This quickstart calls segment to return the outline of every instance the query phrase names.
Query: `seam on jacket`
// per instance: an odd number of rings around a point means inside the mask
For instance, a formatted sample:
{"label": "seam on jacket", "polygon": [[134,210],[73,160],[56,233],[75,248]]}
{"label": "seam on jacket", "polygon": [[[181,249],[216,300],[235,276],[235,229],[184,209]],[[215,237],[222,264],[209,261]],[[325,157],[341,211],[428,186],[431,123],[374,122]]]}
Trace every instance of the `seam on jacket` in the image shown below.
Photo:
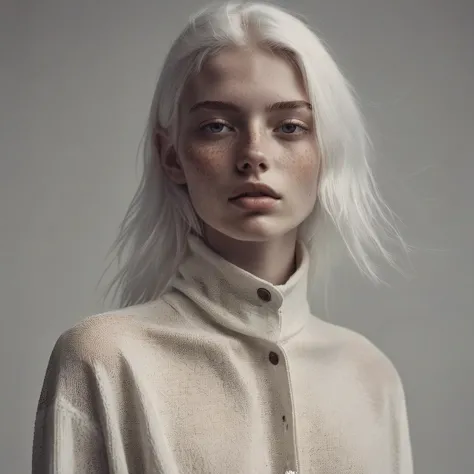
{"label": "seam on jacket", "polygon": [[58,395],[53,403],[42,408],[37,413],[46,416],[47,412],[52,409],[55,410],[55,404],[58,409],[66,412],[69,414],[90,431],[97,437],[102,438],[102,435],[100,430],[94,421],[90,419],[87,415],[75,407],[66,399],[62,396]]}

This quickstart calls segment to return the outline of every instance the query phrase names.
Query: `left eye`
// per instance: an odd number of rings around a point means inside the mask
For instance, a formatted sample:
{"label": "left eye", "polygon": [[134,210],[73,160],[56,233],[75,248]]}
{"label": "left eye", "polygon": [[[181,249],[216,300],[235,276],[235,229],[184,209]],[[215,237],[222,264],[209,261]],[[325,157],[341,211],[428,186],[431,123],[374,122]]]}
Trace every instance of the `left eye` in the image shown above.
{"label": "left eye", "polygon": [[303,131],[306,131],[306,129],[302,126],[298,124],[289,122],[291,123],[286,123],[280,126],[282,127],[279,128],[290,127],[288,128],[287,128],[285,133],[288,132],[291,134],[296,131],[296,128],[298,128]]}

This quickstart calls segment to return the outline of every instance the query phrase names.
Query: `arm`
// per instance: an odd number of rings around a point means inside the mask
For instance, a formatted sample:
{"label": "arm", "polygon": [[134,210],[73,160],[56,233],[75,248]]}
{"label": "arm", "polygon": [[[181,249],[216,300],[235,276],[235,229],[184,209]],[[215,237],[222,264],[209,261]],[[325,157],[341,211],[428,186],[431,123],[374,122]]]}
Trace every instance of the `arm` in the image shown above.
{"label": "arm", "polygon": [[395,460],[395,469],[394,474],[413,474],[414,470],[412,451],[406,402],[406,398],[401,380],[399,378],[397,386],[397,390],[394,396],[394,399],[392,415],[392,424],[393,430],[392,435]]}
{"label": "arm", "polygon": [[37,407],[34,429],[32,461],[32,474],[109,474],[108,457],[103,434],[98,422],[99,418],[97,407],[99,396],[94,374],[91,368],[88,345],[96,344],[93,335],[77,329],[71,329],[60,336],[55,345],[49,359],[43,384]]}
{"label": "arm", "polygon": [[52,405],[39,409],[36,416],[33,445],[32,468],[32,474],[109,474],[106,452],[100,432],[88,418],[76,409],[65,399],[57,398]]}

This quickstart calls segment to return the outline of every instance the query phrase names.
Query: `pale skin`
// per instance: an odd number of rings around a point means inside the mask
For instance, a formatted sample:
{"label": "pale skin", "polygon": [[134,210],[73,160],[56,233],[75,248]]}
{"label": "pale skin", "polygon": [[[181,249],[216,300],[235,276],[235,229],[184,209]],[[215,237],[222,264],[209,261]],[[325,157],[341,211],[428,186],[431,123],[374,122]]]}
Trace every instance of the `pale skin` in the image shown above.
{"label": "pale skin", "polygon": [[[257,47],[224,49],[206,62],[201,72],[187,83],[179,104],[178,144],[172,144],[166,131],[157,129],[157,147],[168,152],[160,154],[161,164],[167,175],[174,183],[186,186],[195,211],[204,223],[204,238],[209,247],[231,263],[275,285],[284,284],[296,269],[295,252],[297,228],[313,210],[317,197],[320,162],[315,128],[310,108],[303,105],[270,110],[269,106],[281,102],[310,102],[298,70],[286,59]],[[234,189],[248,181],[258,181],[269,185],[283,197],[271,211],[253,211],[241,209],[229,201]],[[214,101],[233,104],[233,108],[221,105],[192,108],[202,101]]]}

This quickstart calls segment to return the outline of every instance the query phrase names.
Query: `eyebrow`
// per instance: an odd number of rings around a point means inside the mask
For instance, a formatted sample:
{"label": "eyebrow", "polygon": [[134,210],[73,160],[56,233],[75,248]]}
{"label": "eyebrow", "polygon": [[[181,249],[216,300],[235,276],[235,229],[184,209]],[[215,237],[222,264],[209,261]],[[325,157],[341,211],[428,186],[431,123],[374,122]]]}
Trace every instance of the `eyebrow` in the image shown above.
{"label": "eyebrow", "polygon": [[[216,101],[208,101],[210,100],[196,103],[190,108],[189,112],[191,113],[201,109],[214,110],[232,110],[238,112],[242,110],[235,104],[230,102]],[[312,110],[311,104],[303,100],[298,100],[296,101],[290,101],[278,102],[266,107],[265,109],[268,113],[276,110],[283,110],[304,108]]]}

